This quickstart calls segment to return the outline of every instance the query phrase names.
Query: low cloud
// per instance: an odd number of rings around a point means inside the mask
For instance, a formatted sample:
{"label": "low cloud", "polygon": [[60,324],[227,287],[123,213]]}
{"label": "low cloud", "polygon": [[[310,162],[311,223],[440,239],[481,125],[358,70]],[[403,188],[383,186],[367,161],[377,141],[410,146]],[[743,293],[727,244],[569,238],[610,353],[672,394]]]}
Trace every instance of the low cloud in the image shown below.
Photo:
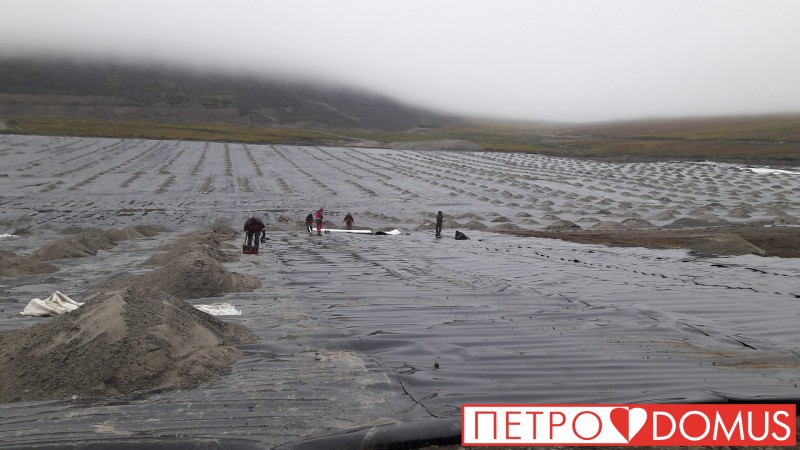
{"label": "low cloud", "polygon": [[614,0],[504,1],[453,0],[388,2],[368,0],[311,1],[159,1],[41,0],[34,2],[0,0],[0,56],[66,56],[143,63],[164,63],[193,68],[268,76],[283,75],[350,85],[376,91],[422,106],[459,113],[539,120],[590,121],[640,117],[800,112],[800,59],[795,57],[800,35],[795,19],[800,16],[800,2],[789,0],[679,0],[659,1]]}

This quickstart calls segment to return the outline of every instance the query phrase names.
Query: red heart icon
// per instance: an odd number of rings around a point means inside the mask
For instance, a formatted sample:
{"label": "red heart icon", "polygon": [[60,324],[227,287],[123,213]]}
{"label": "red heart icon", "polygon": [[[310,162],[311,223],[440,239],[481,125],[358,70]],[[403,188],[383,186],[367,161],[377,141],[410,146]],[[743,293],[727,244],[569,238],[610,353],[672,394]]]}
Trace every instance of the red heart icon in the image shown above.
{"label": "red heart icon", "polygon": [[611,411],[610,416],[611,421],[614,426],[618,431],[626,440],[628,439],[629,421],[629,412],[627,408],[616,408]]}
{"label": "red heart icon", "polygon": [[620,407],[612,410],[610,414],[611,422],[622,436],[629,442],[635,437],[645,424],[648,418],[647,412],[642,408],[632,408],[632,409]]}

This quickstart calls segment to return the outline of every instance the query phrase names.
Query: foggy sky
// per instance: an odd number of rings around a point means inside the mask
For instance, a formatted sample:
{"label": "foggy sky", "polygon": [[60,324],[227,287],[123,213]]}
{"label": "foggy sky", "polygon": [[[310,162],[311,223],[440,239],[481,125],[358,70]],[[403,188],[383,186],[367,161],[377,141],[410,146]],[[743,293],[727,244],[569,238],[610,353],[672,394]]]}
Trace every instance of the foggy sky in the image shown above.
{"label": "foggy sky", "polygon": [[249,0],[0,0],[0,56],[73,56],[141,62],[167,63],[201,69],[226,70],[258,75],[291,74],[369,89],[413,104],[463,114],[577,122],[649,117],[800,112],[800,0]]}

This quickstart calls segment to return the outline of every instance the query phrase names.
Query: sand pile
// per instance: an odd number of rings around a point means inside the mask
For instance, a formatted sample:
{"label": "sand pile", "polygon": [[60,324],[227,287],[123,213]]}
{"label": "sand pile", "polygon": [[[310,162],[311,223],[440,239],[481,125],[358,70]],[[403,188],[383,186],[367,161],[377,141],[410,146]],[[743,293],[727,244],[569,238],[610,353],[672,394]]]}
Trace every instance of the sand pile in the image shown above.
{"label": "sand pile", "polygon": [[753,254],[764,255],[765,251],[736,234],[732,233],[715,233],[711,234],[686,238],[686,246],[695,251],[708,254],[719,255],[738,255]]}
{"label": "sand pile", "polygon": [[646,229],[655,228],[655,225],[648,221],[643,219],[637,218],[629,218],[622,221],[621,224],[627,229]]}
{"label": "sand pile", "polygon": [[496,229],[494,230],[511,231],[515,230],[519,230],[523,229],[519,226],[515,224],[509,222],[507,223],[503,223],[492,228]]}
{"label": "sand pile", "polygon": [[57,240],[40,248],[28,256],[19,256],[10,252],[0,250],[0,276],[22,276],[56,272],[58,268],[45,262],[62,259],[83,257],[95,255],[98,250],[111,248],[121,241],[154,236],[166,230],[162,227],[143,225],[118,229],[113,229],[104,231],[77,227],[71,227],[61,230],[59,234],[67,234],[75,236]]}
{"label": "sand pile", "polygon": [[89,301],[80,309],[26,329],[10,331],[0,334],[0,402],[52,399],[66,399],[76,395],[80,397],[118,396],[169,388],[194,386],[227,373],[239,355],[236,345],[255,342],[255,336],[243,326],[223,322],[153,287],[138,286],[116,291],[106,292]]}
{"label": "sand pile", "polygon": [[258,288],[262,285],[255,276],[232,273],[228,270],[216,259],[200,251],[192,250],[187,253],[181,254],[171,261],[165,261],[163,266],[141,275],[116,279],[93,286],[92,290],[99,291],[114,290],[130,287],[153,286],[180,299],[189,299],[213,297],[232,292],[247,292]]}
{"label": "sand pile", "polygon": [[124,240],[154,236],[165,229],[160,227],[150,226],[140,226],[121,229],[115,229],[103,231],[95,229],[68,229],[61,232],[75,233],[73,237],[57,240],[35,251],[30,257],[43,261],[50,261],[62,259],[90,256],[97,254],[97,250],[108,250]]}
{"label": "sand pile", "polygon": [[130,287],[150,286],[155,287],[179,299],[192,299],[218,296],[232,292],[247,292],[258,288],[262,285],[255,276],[233,273],[226,269],[221,263],[236,260],[240,253],[225,250],[235,248],[223,241],[242,235],[223,223],[216,223],[210,227],[183,236],[175,242],[161,248],[166,252],[154,256],[145,261],[144,265],[155,265],[160,267],[141,275],[113,279],[90,287],[95,291],[104,291],[122,289]]}
{"label": "sand pile", "polygon": [[31,257],[44,261],[50,261],[62,259],[84,257],[94,255],[100,250],[106,250],[111,248],[116,244],[110,238],[103,233],[97,230],[85,230],[70,238],[62,239],[53,242],[44,246],[33,253]]}
{"label": "sand pile", "polygon": [[483,217],[477,214],[473,213],[465,213],[454,217],[457,219],[469,219],[479,221],[485,220]]}
{"label": "sand pile", "polygon": [[181,258],[189,252],[198,252],[220,262],[230,262],[238,260],[240,252],[225,251],[237,248],[225,242],[238,236],[244,236],[243,232],[239,232],[226,225],[218,223],[208,228],[184,235],[174,242],[160,248],[166,252],[149,257],[143,265],[154,266],[166,265]]}
{"label": "sand pile", "polygon": [[0,276],[20,276],[50,273],[58,270],[55,266],[27,256],[19,256],[11,252],[0,250]]}
{"label": "sand pile", "polygon": [[546,227],[547,230],[578,230],[582,228],[573,222],[566,220],[559,220],[551,224]]}
{"label": "sand pile", "polygon": [[596,230],[618,230],[625,229],[625,226],[617,222],[613,221],[600,221],[591,227],[591,229]]}
{"label": "sand pile", "polygon": [[480,222],[473,220],[472,220],[468,222],[463,226],[465,227],[472,230],[479,230],[487,228],[488,227],[481,222]]}
{"label": "sand pile", "polygon": [[305,230],[306,227],[305,222],[305,216],[300,220],[294,219],[287,216],[280,214],[276,220],[278,224],[267,223],[265,228],[267,232],[284,231],[296,231]]}
{"label": "sand pile", "polygon": [[[239,355],[235,345],[256,341],[255,336],[242,326],[223,322],[185,303],[181,299],[217,296],[229,292],[249,291],[261,285],[255,277],[231,273],[221,265],[220,260],[229,260],[235,253],[222,250],[228,245],[223,241],[241,234],[223,224],[216,224],[209,228],[183,236],[176,242],[164,247],[165,253],[149,262],[162,265],[147,274],[116,279],[93,287],[99,294],[77,310],[32,327],[0,334],[0,402],[40,399],[60,399],[78,396],[117,396],[168,388],[193,386],[228,372]],[[159,230],[144,229],[112,231],[80,230],[78,235],[62,242],[85,246],[88,238],[100,246],[115,241],[111,238],[146,236]]]}

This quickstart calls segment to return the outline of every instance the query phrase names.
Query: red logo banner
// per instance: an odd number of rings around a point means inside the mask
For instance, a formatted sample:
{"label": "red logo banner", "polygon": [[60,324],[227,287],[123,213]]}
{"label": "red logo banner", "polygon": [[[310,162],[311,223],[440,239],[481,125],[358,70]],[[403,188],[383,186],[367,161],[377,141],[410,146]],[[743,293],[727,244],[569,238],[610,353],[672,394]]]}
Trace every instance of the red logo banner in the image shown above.
{"label": "red logo banner", "polygon": [[462,446],[492,445],[521,446],[543,445],[632,446],[796,446],[796,408],[794,404],[673,404],[585,405],[483,404],[464,404],[462,408]]}

